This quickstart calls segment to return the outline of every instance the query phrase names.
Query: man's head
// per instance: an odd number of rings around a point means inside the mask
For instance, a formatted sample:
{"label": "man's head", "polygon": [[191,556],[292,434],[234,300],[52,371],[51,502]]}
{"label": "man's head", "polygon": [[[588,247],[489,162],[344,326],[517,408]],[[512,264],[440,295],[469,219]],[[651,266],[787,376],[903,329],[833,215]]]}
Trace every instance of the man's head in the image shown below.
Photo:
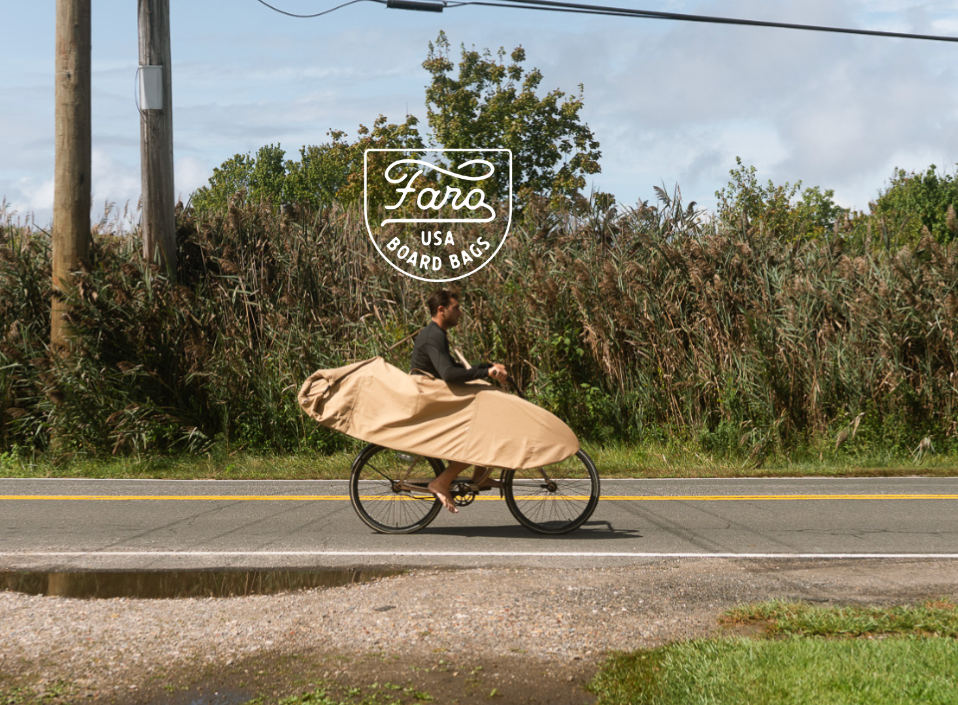
{"label": "man's head", "polygon": [[428,301],[429,310],[433,321],[437,323],[444,331],[457,325],[461,312],[459,304],[459,295],[457,291],[444,289],[434,292]]}

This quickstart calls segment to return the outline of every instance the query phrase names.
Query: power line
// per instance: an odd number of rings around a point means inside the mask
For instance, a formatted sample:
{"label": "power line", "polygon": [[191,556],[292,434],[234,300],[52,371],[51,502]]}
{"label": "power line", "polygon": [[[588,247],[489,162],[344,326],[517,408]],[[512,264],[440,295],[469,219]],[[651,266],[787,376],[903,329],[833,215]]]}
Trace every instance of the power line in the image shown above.
{"label": "power line", "polygon": [[351,0],[335,7],[324,11],[312,14],[297,14],[286,11],[276,7],[262,0],[256,0],[261,4],[278,13],[295,18],[313,18],[328,14],[344,7],[360,2],[370,1],[385,4],[385,0]]}
{"label": "power line", "polygon": [[661,19],[656,17],[633,13],[626,13],[610,10],[590,10],[569,8],[563,9],[544,7],[503,2],[487,2],[479,0],[465,0],[461,1],[451,0],[444,5],[450,9],[465,6],[498,7],[531,10],[562,12],[572,14],[581,14],[603,16],[632,17],[636,18]]}
{"label": "power line", "polygon": [[467,6],[491,7],[532,10],[651,19],[770,28],[775,28],[889,38],[909,39],[958,43],[958,37],[859,29],[735,18],[654,11],[548,0],[511,0],[507,2],[492,2],[484,0],[351,0],[328,10],[312,14],[295,14],[278,8],[262,0],[256,1],[279,13],[296,18],[313,18],[328,14],[344,7],[360,2],[374,2],[392,8],[435,12]]}
{"label": "power line", "polygon": [[718,24],[773,28],[870,36],[878,37],[950,42],[958,42],[958,37],[859,29],[723,17],[664,12],[566,2],[554,0],[512,0],[508,2],[489,2],[481,0],[466,0],[462,2],[439,2],[435,4],[451,8],[473,5],[489,7],[499,7],[600,15]]}
{"label": "power line", "polygon": [[655,11],[635,10],[628,8],[606,7],[548,0],[512,0],[520,6],[527,5],[558,9],[596,10],[606,13],[613,13],[626,16],[633,15],[637,17],[707,23],[778,28],[884,37],[939,41],[958,42],[958,37],[893,32],[874,30],[864,30],[826,26],[799,24],[686,14]]}

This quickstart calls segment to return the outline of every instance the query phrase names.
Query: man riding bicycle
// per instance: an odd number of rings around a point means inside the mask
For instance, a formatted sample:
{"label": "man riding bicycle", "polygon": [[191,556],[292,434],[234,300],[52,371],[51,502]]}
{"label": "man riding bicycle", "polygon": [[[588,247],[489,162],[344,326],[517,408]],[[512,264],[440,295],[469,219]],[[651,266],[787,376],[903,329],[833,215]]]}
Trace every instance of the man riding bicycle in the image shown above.
{"label": "man riding bicycle", "polygon": [[[508,377],[506,367],[499,363],[483,363],[470,369],[452,359],[449,350],[447,331],[458,324],[461,313],[458,292],[443,289],[435,292],[427,301],[432,321],[420,332],[415,341],[411,357],[410,374],[428,373],[448,383],[464,383],[475,379],[492,378],[504,383]],[[452,513],[458,513],[450,491],[451,484],[459,474],[470,466],[465,462],[451,461],[444,472],[429,483],[428,489],[439,498],[443,505]],[[488,479],[492,468],[476,466],[471,480],[483,489],[498,486],[498,481]]]}

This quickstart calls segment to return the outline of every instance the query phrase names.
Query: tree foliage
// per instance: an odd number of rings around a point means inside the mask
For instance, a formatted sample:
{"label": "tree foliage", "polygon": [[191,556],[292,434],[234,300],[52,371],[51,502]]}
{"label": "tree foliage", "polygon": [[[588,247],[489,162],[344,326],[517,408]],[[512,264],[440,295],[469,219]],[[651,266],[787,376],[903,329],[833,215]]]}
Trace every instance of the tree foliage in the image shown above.
{"label": "tree foliage", "polygon": [[889,233],[896,243],[915,243],[920,239],[923,229],[927,229],[932,237],[940,243],[951,242],[958,234],[958,224],[955,213],[958,208],[958,175],[939,174],[936,165],[932,164],[924,173],[907,172],[903,169],[896,168],[889,186],[872,205],[872,218],[878,221],[879,232]]}
{"label": "tree foliage", "polygon": [[888,186],[870,206],[870,213],[853,212],[835,204],[833,190],[816,187],[801,189],[801,183],[777,185],[770,180],[764,185],[759,182],[754,166],[745,166],[740,158],[736,158],[737,167],[730,171],[731,181],[714,195],[718,198],[717,217],[734,229],[745,225],[790,241],[818,238],[835,231],[844,238],[871,242],[874,247],[890,251],[906,246],[915,246],[924,235],[942,244],[954,241],[958,235],[958,175],[940,174],[934,164],[920,174],[896,168]]}
{"label": "tree foliage", "polygon": [[284,200],[287,183],[287,170],[284,150],[278,145],[270,144],[259,149],[255,157],[248,154],[236,154],[214,170],[207,186],[198,189],[192,196],[192,203],[195,209],[202,212],[224,207],[230,203],[274,204]]}
{"label": "tree foliage", "polygon": [[[446,149],[507,148],[513,153],[513,187],[515,192],[534,193],[559,198],[572,196],[586,185],[585,176],[599,172],[599,145],[590,129],[581,121],[582,85],[577,96],[568,97],[558,88],[539,98],[538,91],[544,77],[538,69],[524,70],[525,52],[520,46],[511,53],[508,65],[502,47],[494,58],[490,51],[463,50],[456,78],[451,75],[455,67],[449,56],[450,43],[442,31],[422,64],[432,77],[425,94],[431,142]],[[328,206],[335,201],[351,203],[362,200],[364,155],[367,149],[402,149],[407,157],[419,157],[426,145],[415,116],[407,116],[404,122],[394,124],[381,114],[370,128],[360,124],[355,141],[348,141],[344,132],[332,129],[325,144],[301,147],[299,160],[287,160],[279,144],[262,147],[255,156],[237,154],[215,169],[209,184],[193,194],[193,206],[200,212],[225,208],[231,202],[256,205],[289,202],[314,207]],[[495,187],[487,190],[490,197],[506,195],[509,175],[497,172]],[[374,205],[391,199],[381,183],[369,196]],[[387,159],[387,155],[373,155],[373,161]],[[436,179],[431,173],[424,180]]]}
{"label": "tree foliage", "polygon": [[[434,44],[430,41],[428,57],[423,65],[433,78],[425,90],[428,120],[434,141],[445,148],[508,148],[513,156],[513,187],[516,192],[569,197],[585,187],[585,175],[599,173],[599,144],[589,127],[581,121],[584,88],[580,83],[578,95],[569,97],[557,88],[539,98],[543,75],[538,69],[524,70],[525,50],[520,46],[512,51],[507,64],[505,48],[500,48],[495,57],[488,49],[481,53],[462,46],[457,77],[451,76],[455,66],[450,57],[450,42],[442,31]],[[504,195],[508,186],[508,174],[497,174],[496,195]]]}
{"label": "tree foliage", "polygon": [[[361,125],[358,131],[359,139],[350,146],[346,181],[337,194],[339,199],[349,203],[362,201],[364,188],[364,160],[368,149],[398,149],[403,151],[399,154],[394,153],[390,155],[373,153],[369,155],[370,173],[382,173],[390,162],[401,156],[405,158],[417,158],[421,156],[424,145],[417,127],[419,119],[414,116],[407,116],[405,122],[400,124],[390,124],[384,115],[379,115],[371,130]],[[370,206],[376,206],[386,201],[393,202],[392,187],[381,181],[371,185],[369,196]]]}
{"label": "tree foliage", "polygon": [[834,191],[830,189],[823,191],[818,187],[808,187],[801,191],[802,181],[777,185],[770,180],[764,186],[758,181],[755,166],[745,166],[740,157],[736,157],[737,167],[730,171],[731,181],[714,195],[718,198],[717,215],[720,220],[733,227],[738,227],[744,224],[789,240],[817,238],[832,230],[837,222],[844,219],[849,212],[836,204],[833,199]]}
{"label": "tree foliage", "polygon": [[290,202],[308,204],[314,208],[331,204],[335,199],[339,190],[346,184],[349,174],[349,166],[351,155],[351,145],[344,140],[345,133],[335,130],[329,130],[330,141],[321,145],[311,145],[300,148],[300,161],[287,161],[286,166],[286,178],[283,199]]}
{"label": "tree foliage", "polygon": [[[417,155],[423,144],[416,127],[418,119],[411,115],[401,124],[389,124],[384,116],[380,115],[371,129],[361,124],[357,131],[359,138],[356,142],[347,142],[343,131],[330,130],[328,143],[301,147],[299,161],[285,160],[285,153],[278,144],[261,147],[255,156],[237,154],[215,169],[208,185],[197,190],[192,197],[193,207],[200,212],[221,210],[232,202],[236,205],[278,205],[285,202],[316,208],[330,206],[334,201],[352,202],[363,198],[363,166],[364,150],[372,148],[408,149],[407,155]],[[381,201],[385,195],[376,193],[374,200]]]}

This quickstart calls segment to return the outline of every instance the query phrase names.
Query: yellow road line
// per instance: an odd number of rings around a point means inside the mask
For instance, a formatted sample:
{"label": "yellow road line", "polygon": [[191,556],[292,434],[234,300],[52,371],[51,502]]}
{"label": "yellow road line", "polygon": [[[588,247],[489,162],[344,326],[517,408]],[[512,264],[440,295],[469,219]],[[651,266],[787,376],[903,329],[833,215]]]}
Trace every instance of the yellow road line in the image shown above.
{"label": "yellow road line", "polygon": [[[958,494],[857,494],[853,495],[821,494],[800,495],[693,495],[675,496],[651,495],[634,496],[622,495],[602,496],[602,501],[810,501],[842,500],[958,500]],[[345,495],[0,495],[0,501],[213,501],[348,501],[349,497]],[[560,496],[536,495],[522,499],[540,499],[587,500],[587,496]],[[391,500],[400,498],[390,496],[362,497],[363,500]],[[500,501],[499,496],[478,496],[476,501]]]}
{"label": "yellow road line", "polygon": [[813,495],[702,495],[680,496],[603,496],[602,500],[633,501],[769,501],[852,500],[926,500],[930,499],[949,500],[958,499],[958,494],[863,494],[851,495],[821,494]]}
{"label": "yellow road line", "polygon": [[[240,501],[244,502],[251,501],[349,501],[349,496],[307,495],[269,495],[263,496],[231,495],[49,495],[0,495],[0,501],[28,501],[32,500],[55,501]],[[416,499],[408,495],[398,496],[361,497],[364,500],[377,500]],[[500,499],[497,497],[476,497],[483,500]],[[426,495],[417,495],[424,498]]]}
{"label": "yellow road line", "polygon": [[[600,501],[631,501],[635,502],[648,501],[787,501],[858,500],[958,500],[958,495],[907,494],[837,495],[823,494],[819,495],[699,495],[677,496],[601,496]],[[585,495],[533,495],[516,497],[524,501],[534,500],[551,501],[585,501],[590,498]],[[500,497],[490,496],[478,496],[475,501],[500,501]],[[362,500],[387,500],[398,499],[391,496],[381,496],[377,497],[363,497]]]}
{"label": "yellow road line", "polygon": [[0,501],[9,500],[27,500],[122,501],[271,501],[337,501],[348,500],[349,496],[302,495],[155,495],[0,495]]}

